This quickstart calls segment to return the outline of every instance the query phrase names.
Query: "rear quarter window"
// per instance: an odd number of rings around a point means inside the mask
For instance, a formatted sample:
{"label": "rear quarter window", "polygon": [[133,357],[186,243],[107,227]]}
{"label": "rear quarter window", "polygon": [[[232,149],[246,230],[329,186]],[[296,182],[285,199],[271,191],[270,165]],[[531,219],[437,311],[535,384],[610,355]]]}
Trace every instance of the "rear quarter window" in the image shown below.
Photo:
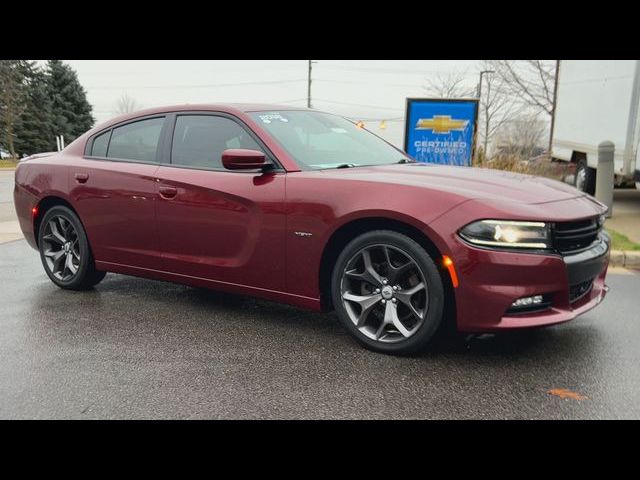
{"label": "rear quarter window", "polygon": [[101,134],[94,138],[90,154],[93,156],[106,157],[108,148],[109,140],[111,134],[111,130]]}

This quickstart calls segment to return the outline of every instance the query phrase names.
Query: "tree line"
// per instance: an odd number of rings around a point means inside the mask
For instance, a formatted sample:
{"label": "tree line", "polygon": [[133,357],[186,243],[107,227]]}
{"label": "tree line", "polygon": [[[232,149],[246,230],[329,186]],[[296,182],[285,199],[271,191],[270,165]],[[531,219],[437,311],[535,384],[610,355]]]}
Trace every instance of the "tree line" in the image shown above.
{"label": "tree line", "polygon": [[91,106],[87,100],[86,93],[73,69],[59,60],[49,60],[43,68],[33,61],[21,60],[0,60],[0,147],[15,158],[36,153],[56,150],[56,136],[62,135],[66,145],[92,127],[95,122]]}

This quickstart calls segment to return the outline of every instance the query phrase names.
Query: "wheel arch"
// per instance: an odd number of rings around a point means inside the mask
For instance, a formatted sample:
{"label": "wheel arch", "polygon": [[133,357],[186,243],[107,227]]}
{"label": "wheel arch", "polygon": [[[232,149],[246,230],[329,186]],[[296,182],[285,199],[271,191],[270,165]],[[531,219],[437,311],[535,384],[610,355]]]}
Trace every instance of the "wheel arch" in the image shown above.
{"label": "wheel arch", "polygon": [[331,278],[336,261],[340,253],[349,242],[361,234],[374,230],[389,230],[406,235],[421,245],[431,257],[438,268],[445,292],[445,320],[451,319],[454,323],[456,317],[455,296],[452,282],[447,270],[442,263],[442,251],[426,233],[415,226],[397,219],[375,216],[355,219],[343,224],[333,232],[326,244],[322,253],[320,265],[319,278],[320,298],[322,310],[329,311],[333,309],[331,294]]}
{"label": "wheel arch", "polygon": [[52,195],[47,195],[40,200],[36,205],[37,211],[37,215],[34,216],[33,223],[34,234],[36,245],[39,248],[39,230],[41,222],[47,211],[56,206],[63,206],[69,208],[79,219],[86,234],[86,229],[79,214],[69,201],[60,196]]}

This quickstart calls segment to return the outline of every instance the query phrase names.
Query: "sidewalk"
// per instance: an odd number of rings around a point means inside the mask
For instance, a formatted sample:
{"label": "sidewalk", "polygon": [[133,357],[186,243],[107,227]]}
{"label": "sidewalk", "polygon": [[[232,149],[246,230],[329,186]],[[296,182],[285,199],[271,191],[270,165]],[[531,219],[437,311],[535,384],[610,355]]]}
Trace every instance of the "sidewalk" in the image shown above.
{"label": "sidewalk", "polygon": [[634,189],[627,189],[619,190],[614,190],[614,195],[613,216],[606,221],[605,226],[626,236],[632,241],[636,243],[640,243],[640,190]]}
{"label": "sidewalk", "polygon": [[0,244],[19,239],[23,237],[17,218],[13,204],[13,202],[0,202]]}
{"label": "sidewalk", "polygon": [[0,244],[20,239],[23,236],[19,226],[13,203],[13,189],[14,169],[0,171]]}

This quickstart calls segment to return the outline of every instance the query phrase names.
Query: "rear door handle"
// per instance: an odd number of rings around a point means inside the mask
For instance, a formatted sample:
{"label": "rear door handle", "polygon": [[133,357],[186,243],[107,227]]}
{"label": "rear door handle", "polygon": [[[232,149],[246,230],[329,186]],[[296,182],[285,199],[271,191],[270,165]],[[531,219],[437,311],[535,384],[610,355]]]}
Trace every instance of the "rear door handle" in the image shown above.
{"label": "rear door handle", "polygon": [[169,186],[160,186],[159,188],[159,192],[162,197],[167,199],[171,199],[175,197],[177,194],[177,188]]}
{"label": "rear door handle", "polygon": [[77,173],[76,172],[75,177],[76,182],[81,183],[86,183],[89,177],[90,176],[86,173]]}

